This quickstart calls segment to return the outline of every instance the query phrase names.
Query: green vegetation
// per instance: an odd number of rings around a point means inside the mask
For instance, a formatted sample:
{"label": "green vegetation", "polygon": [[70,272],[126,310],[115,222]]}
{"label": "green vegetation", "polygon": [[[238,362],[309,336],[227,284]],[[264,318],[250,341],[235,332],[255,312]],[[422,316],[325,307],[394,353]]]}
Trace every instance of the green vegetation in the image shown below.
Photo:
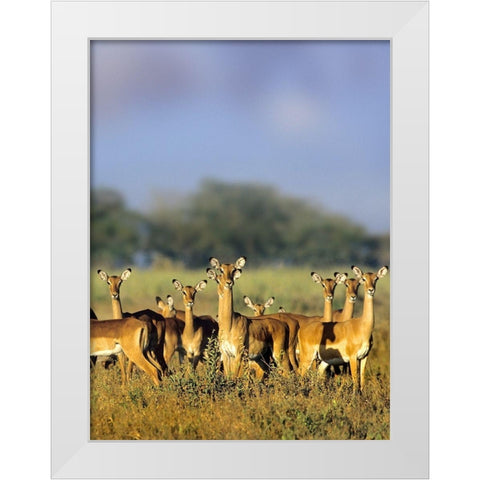
{"label": "green vegetation", "polygon": [[[374,333],[374,344],[367,363],[365,392],[354,396],[351,378],[347,375],[321,378],[313,371],[303,379],[293,374],[285,379],[274,370],[268,379],[261,383],[252,379],[247,372],[236,382],[228,381],[218,370],[218,350],[210,344],[210,362],[199,366],[196,376],[191,374],[175,363],[173,373],[157,387],[141,372],[136,371],[130,383],[122,388],[118,366],[105,370],[99,364],[91,373],[91,439],[336,439],[388,439],[390,430],[389,301],[390,289],[388,276],[378,282],[375,298],[376,323]],[[281,304],[289,311],[310,314],[323,312],[322,288],[311,280],[310,271],[315,270],[323,276],[330,277],[334,271],[351,272],[347,265],[326,269],[316,263],[307,268],[249,268],[250,260],[234,288],[235,309],[247,315],[251,312],[242,301],[243,295],[248,295],[255,301],[265,300],[272,295],[277,299],[267,312],[275,312]],[[133,311],[145,308],[155,309],[154,297],[172,295],[178,308],[182,308],[180,294],[174,290],[171,280],[178,277],[185,285],[206,278],[205,269],[188,270],[171,263],[165,269],[133,270],[130,278],[122,284],[121,295],[124,310]],[[96,270],[104,265],[95,265],[91,274],[91,305],[101,320],[111,316],[111,306],[106,285],[97,277]],[[194,313],[216,315],[218,306],[217,285],[209,281],[206,290],[196,298]],[[339,285],[335,293],[335,308],[341,308],[344,301],[345,286]],[[360,297],[355,308],[355,315],[361,314],[363,291],[360,287]],[[107,273],[118,275],[125,266]],[[359,265],[366,271],[377,269],[378,265],[370,269],[364,265]],[[233,260],[220,257],[221,262]]]}
{"label": "green vegetation", "polygon": [[169,259],[191,268],[203,266],[212,254],[220,258],[237,258],[242,254],[257,265],[276,265],[295,266],[315,263],[325,265],[348,263],[383,265],[388,264],[389,236],[371,235],[362,227],[345,218],[327,212],[302,200],[282,196],[272,187],[254,184],[233,184],[216,181],[205,181],[198,191],[175,203],[161,200],[156,209],[145,215],[127,210],[120,193],[109,190],[93,191],[91,199],[91,256],[94,264],[122,265],[126,263],[136,263],[141,258],[145,265],[158,265]]}

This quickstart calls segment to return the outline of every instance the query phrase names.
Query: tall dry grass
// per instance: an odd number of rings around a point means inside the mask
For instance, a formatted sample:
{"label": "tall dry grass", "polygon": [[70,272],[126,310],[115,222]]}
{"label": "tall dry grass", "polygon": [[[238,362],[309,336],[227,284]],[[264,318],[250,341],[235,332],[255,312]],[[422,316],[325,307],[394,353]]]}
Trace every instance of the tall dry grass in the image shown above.
{"label": "tall dry grass", "polygon": [[[347,375],[321,378],[314,371],[302,379],[292,373],[287,379],[275,371],[262,383],[257,382],[247,372],[235,382],[227,380],[218,369],[218,350],[211,344],[210,364],[200,365],[196,375],[192,374],[175,362],[173,375],[163,379],[160,387],[155,387],[143,373],[136,371],[130,383],[125,387],[121,386],[118,366],[106,370],[98,366],[91,373],[91,439],[290,439],[389,439],[390,426],[390,381],[389,276],[378,281],[375,299],[376,323],[374,333],[374,344],[367,363],[365,392],[361,395],[354,395],[351,378]],[[251,311],[243,304],[243,296],[248,295],[255,301],[264,301],[270,296],[276,296],[275,304],[265,313],[276,311],[280,304],[290,311],[315,315],[323,311],[322,287],[312,282],[308,269],[251,269],[247,266],[234,288],[235,309],[249,316]],[[121,289],[122,304],[125,311],[133,311],[145,308],[155,309],[154,297],[172,295],[178,308],[182,308],[180,294],[174,290],[171,280],[177,277],[184,285],[193,284],[206,277],[204,270],[187,270],[172,268],[171,270],[153,271],[134,270]],[[106,285],[96,276],[96,268],[91,277],[91,305],[100,319],[111,318],[111,306]],[[196,314],[216,315],[218,306],[217,285],[210,281],[205,291],[197,295],[194,310]],[[337,286],[334,308],[343,306],[345,287]],[[344,267],[324,271],[316,269],[323,277],[332,276],[334,271],[349,271]],[[362,313],[363,287],[355,309],[355,316]],[[121,273],[107,270],[109,274]]]}

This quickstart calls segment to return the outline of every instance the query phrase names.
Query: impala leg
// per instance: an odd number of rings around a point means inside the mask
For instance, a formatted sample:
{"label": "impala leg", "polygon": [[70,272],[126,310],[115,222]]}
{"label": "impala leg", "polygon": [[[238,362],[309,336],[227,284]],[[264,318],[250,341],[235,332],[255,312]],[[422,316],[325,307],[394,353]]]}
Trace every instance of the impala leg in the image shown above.
{"label": "impala leg", "polygon": [[317,352],[315,346],[303,346],[300,350],[298,371],[300,375],[304,376],[311,366],[316,357]]}
{"label": "impala leg", "polygon": [[126,361],[126,357],[124,353],[122,352],[120,352],[117,357],[118,357],[119,365],[121,373],[122,383],[122,385],[126,385],[126,367],[125,365]]}
{"label": "impala leg", "polygon": [[[162,373],[162,375],[166,375],[168,372],[168,367],[164,357],[163,346],[159,344],[157,344],[153,349],[154,359],[158,364]],[[149,354],[147,351],[147,356],[149,356],[149,359],[151,363],[155,364],[155,362],[150,358],[151,352]]]}
{"label": "impala leg", "polygon": [[232,363],[231,368],[231,372],[232,378],[237,378],[239,377],[241,373],[243,356],[241,354],[237,354],[234,358],[230,360]]}
{"label": "impala leg", "polygon": [[132,377],[133,367],[133,363],[131,360],[127,362],[126,371],[126,379],[128,383]]}
{"label": "impala leg", "polygon": [[275,361],[278,366],[281,366],[281,374],[284,376],[288,376],[290,371],[292,371],[293,367],[292,366],[288,355],[281,349],[279,351],[275,352],[274,350],[273,355]]}
{"label": "impala leg", "polygon": [[195,372],[199,362],[201,358],[201,355],[197,355],[193,357],[192,364],[193,371]]}
{"label": "impala leg", "polygon": [[[175,347],[170,343],[165,342],[164,353],[164,359],[167,364],[170,365],[171,360],[175,352]],[[182,356],[182,361],[179,363],[183,363],[183,355]],[[179,352],[179,360],[180,358],[180,350]]]}
{"label": "impala leg", "polygon": [[363,391],[364,385],[364,373],[367,360],[368,357],[364,357],[361,361],[360,359],[360,391]]}
{"label": "impala leg", "polygon": [[329,364],[321,360],[318,366],[318,372],[320,376],[324,376],[327,368],[328,368]]}
{"label": "impala leg", "polygon": [[133,350],[126,349],[125,353],[131,362],[133,362],[151,378],[155,385],[160,385],[159,376],[160,371],[153,365],[148,361],[144,354],[140,350],[132,349]]}
{"label": "impala leg", "polygon": [[358,363],[359,363],[358,359],[352,356],[349,363],[350,363],[350,368],[353,382],[354,386],[354,390],[356,393],[359,389],[358,367]]}

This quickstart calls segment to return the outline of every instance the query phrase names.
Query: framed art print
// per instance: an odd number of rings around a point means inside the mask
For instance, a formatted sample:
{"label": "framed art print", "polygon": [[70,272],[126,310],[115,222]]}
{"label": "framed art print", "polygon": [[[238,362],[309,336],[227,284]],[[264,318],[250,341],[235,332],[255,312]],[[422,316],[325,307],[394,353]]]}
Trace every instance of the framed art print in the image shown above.
{"label": "framed art print", "polygon": [[189,1],[52,1],[52,476],[56,478],[428,478],[428,2],[424,1]]}

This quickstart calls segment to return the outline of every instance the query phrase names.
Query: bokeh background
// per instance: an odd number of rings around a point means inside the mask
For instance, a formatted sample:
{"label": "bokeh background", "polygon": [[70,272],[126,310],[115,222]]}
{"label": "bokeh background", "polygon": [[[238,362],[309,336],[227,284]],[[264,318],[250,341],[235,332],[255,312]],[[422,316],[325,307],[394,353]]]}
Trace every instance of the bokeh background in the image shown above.
{"label": "bokeh background", "polygon": [[388,41],[93,41],[91,49],[91,258],[93,268],[154,267],[174,262],[188,268],[205,267],[211,255],[232,262],[240,255],[246,255],[251,265],[274,266],[389,265],[390,103],[390,46]]}

